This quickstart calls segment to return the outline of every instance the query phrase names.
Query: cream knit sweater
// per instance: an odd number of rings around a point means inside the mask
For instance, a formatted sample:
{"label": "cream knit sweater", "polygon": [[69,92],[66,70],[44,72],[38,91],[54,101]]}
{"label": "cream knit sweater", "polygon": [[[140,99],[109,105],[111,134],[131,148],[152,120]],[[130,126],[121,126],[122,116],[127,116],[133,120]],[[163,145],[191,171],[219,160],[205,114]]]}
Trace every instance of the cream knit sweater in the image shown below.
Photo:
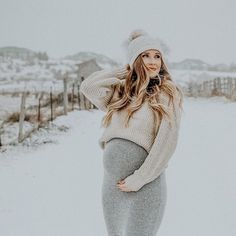
{"label": "cream knit sweater", "polygon": [[[133,191],[138,191],[141,187],[157,178],[168,165],[168,162],[176,149],[181,117],[181,110],[179,106],[180,96],[176,89],[176,98],[173,106],[171,102],[168,106],[169,99],[168,95],[162,92],[160,96],[160,102],[164,105],[166,105],[173,116],[173,124],[172,128],[166,118],[159,120],[158,132],[156,136],[155,135],[154,115],[147,102],[144,102],[141,108],[133,114],[129,122],[129,127],[125,128],[123,122],[126,114],[125,110],[120,111],[113,114],[111,123],[104,131],[99,141],[100,148],[104,149],[106,142],[116,137],[127,139],[132,141],[143,147],[148,153],[148,155],[139,169],[135,170],[133,174],[125,178],[125,185]],[[124,82],[125,75],[127,74],[126,68],[122,67],[120,68],[112,69],[108,69],[96,72],[87,77],[80,85],[80,91],[95,105],[102,111],[107,112],[107,106],[117,95],[116,91],[114,91],[114,85]]]}

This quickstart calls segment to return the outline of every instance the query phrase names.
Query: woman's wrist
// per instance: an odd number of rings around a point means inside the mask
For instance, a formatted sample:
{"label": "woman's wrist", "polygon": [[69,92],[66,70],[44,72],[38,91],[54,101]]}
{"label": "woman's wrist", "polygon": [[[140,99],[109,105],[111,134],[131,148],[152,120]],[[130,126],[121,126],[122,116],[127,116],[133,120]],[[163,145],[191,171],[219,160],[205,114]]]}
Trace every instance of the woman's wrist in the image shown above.
{"label": "woman's wrist", "polygon": [[114,75],[118,78],[120,79],[124,79],[126,75],[127,75],[129,71],[127,67],[127,65],[123,66],[117,68],[113,70]]}

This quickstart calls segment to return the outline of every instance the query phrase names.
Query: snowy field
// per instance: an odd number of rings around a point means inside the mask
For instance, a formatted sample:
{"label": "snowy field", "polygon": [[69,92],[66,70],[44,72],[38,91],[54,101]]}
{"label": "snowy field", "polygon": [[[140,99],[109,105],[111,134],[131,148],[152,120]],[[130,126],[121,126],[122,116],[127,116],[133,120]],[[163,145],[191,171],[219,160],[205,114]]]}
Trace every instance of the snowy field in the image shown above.
{"label": "snowy field", "polygon": [[[107,236],[106,232],[101,203],[101,189],[103,173],[102,158],[102,151],[98,144],[98,139],[102,132],[100,122],[104,113],[97,110],[92,111],[76,111],[68,115],[59,117],[54,123],[59,126],[64,124],[70,128],[68,132],[45,132],[37,135],[34,139],[46,139],[49,143],[42,146],[13,148],[0,154],[0,236],[66,236],[70,235],[87,236]],[[222,98],[203,99],[185,98],[184,109],[178,146],[174,155],[169,163],[167,171],[167,203],[164,217],[159,231],[158,236],[236,236],[235,220],[236,216],[236,171],[235,146],[236,128],[235,124],[236,112],[236,103],[232,103]]]}

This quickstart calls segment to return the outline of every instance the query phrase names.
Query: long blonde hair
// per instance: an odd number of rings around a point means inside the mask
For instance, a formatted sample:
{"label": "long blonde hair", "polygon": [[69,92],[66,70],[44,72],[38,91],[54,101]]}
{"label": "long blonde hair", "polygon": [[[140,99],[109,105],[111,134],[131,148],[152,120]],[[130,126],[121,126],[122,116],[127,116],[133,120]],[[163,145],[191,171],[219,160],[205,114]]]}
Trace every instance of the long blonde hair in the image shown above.
{"label": "long blonde hair", "polygon": [[[175,84],[174,84],[168,71],[168,69],[161,55],[161,63],[160,74],[162,78],[160,85],[154,85],[150,94],[147,89],[150,79],[145,70],[145,65],[140,54],[135,61],[133,65],[133,70],[129,66],[129,71],[125,79],[125,83],[116,85],[114,89],[118,91],[118,97],[111,102],[108,106],[108,110],[106,114],[102,120],[102,126],[106,127],[110,124],[112,117],[113,113],[127,108],[127,116],[125,120],[125,127],[127,127],[130,119],[135,111],[137,111],[142,105],[145,100],[149,100],[147,101],[155,115],[154,117],[156,125],[158,125],[157,119],[158,119],[160,115],[161,120],[165,114],[169,120],[170,119],[170,115],[168,111],[164,105],[160,103],[159,98],[160,92],[161,90],[168,94],[172,103],[175,95],[176,88],[180,95],[180,106],[182,110],[183,93],[180,88]],[[135,100],[131,99],[135,96],[136,98]],[[158,126],[155,130],[157,131]]]}

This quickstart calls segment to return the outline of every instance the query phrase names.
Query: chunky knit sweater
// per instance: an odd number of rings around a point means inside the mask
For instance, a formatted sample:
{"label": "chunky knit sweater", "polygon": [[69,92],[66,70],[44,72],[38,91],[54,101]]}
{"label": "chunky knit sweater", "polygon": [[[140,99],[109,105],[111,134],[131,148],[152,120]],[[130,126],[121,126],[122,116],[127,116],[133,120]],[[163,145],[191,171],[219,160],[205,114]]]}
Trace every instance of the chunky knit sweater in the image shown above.
{"label": "chunky knit sweater", "polygon": [[[104,149],[107,142],[113,138],[117,137],[127,139],[132,141],[143,147],[148,153],[148,155],[142,165],[129,176],[124,179],[127,187],[133,191],[137,191],[145,185],[158,177],[168,165],[168,162],[176,149],[179,131],[181,116],[181,110],[179,106],[180,100],[180,95],[176,89],[176,99],[174,99],[174,103],[169,103],[169,96],[165,93],[161,91],[160,98],[160,103],[166,106],[169,110],[173,118],[172,127],[169,122],[165,117],[161,120],[158,120],[159,125],[154,122],[154,114],[147,102],[144,102],[140,109],[134,113],[129,122],[129,127],[124,127],[124,121],[127,111],[124,109],[113,114],[111,122],[108,127],[105,128],[103,133],[99,140],[99,144],[102,149]],[[80,91],[97,107],[102,111],[107,112],[108,110],[107,105],[118,95],[114,89],[114,85],[124,82],[124,79],[127,72],[126,68],[122,67],[123,68],[112,69],[108,69],[96,72],[87,77],[80,85]],[[155,127],[158,127],[157,131]]]}

